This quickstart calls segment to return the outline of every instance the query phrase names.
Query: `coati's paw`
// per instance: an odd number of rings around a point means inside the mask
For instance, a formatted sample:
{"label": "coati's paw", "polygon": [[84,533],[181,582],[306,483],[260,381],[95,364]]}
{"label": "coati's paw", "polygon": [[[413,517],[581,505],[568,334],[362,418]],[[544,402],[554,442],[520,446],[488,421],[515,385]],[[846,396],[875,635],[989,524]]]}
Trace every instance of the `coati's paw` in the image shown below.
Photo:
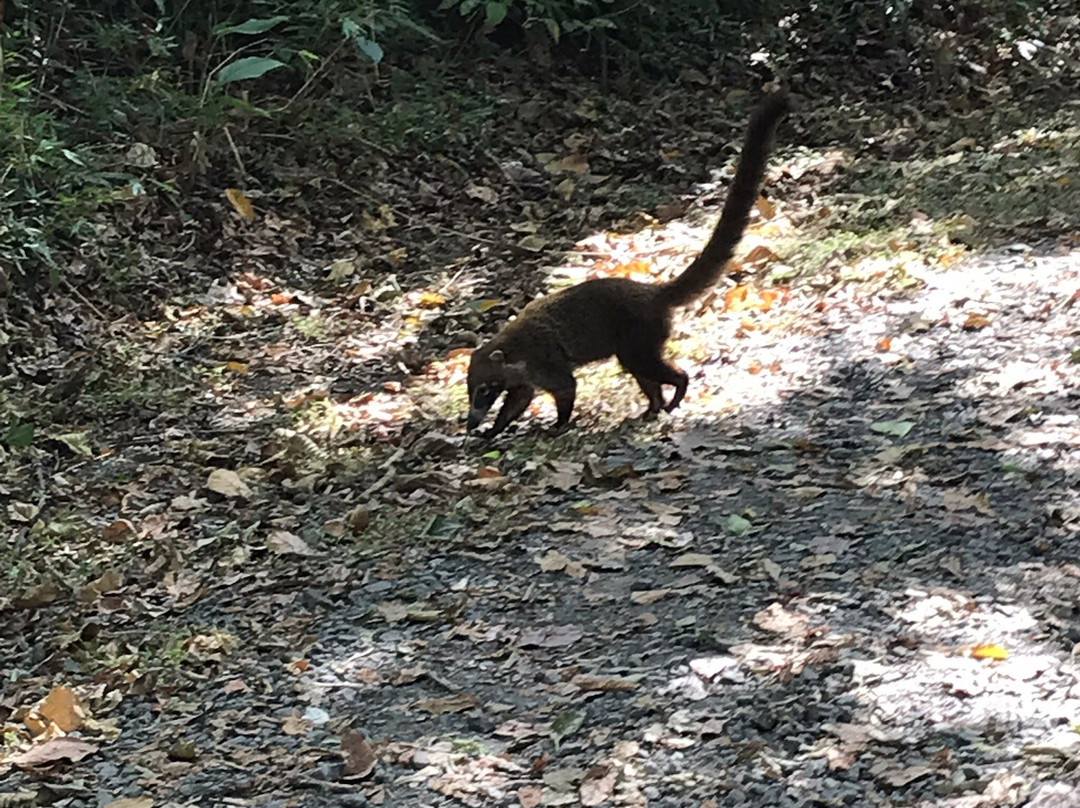
{"label": "coati's paw", "polygon": [[643,412],[639,419],[645,422],[649,422],[657,420],[659,411],[658,409],[654,409],[650,407],[650,408]]}

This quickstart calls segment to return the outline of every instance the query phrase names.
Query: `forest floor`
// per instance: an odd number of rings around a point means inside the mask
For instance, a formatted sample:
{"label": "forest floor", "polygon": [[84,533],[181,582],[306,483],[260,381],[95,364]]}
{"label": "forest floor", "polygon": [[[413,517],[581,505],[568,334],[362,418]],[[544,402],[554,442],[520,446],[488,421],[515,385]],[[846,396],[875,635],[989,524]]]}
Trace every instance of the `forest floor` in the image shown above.
{"label": "forest floor", "polygon": [[695,76],[644,109],[569,83],[505,100],[505,123],[468,163],[428,156],[404,166],[375,149],[363,176],[281,161],[274,191],[251,192],[257,220],[247,224],[224,203],[198,224],[126,210],[115,228],[144,253],[148,274],[178,280],[164,307],[129,299],[127,315],[69,286],[40,304],[53,326],[19,362],[20,394],[46,414],[24,450],[9,449],[0,485],[10,526],[0,645],[5,661],[5,803],[83,806],[547,805],[692,806],[1060,806],[1080,804],[1079,505],[1080,255],[1076,247],[1078,142],[1074,100],[1041,106],[1036,128],[1030,101],[970,110],[832,101],[797,110],[787,127],[737,265],[751,280],[726,283],[680,318],[670,350],[692,377],[687,401],[674,416],[642,424],[640,396],[611,363],[582,370],[574,429],[555,438],[543,430],[554,414],[546,400],[493,444],[464,436],[462,425],[467,350],[538,291],[593,276],[667,277],[691,260],[724,193],[722,177],[753,99],[734,93],[717,112]]}

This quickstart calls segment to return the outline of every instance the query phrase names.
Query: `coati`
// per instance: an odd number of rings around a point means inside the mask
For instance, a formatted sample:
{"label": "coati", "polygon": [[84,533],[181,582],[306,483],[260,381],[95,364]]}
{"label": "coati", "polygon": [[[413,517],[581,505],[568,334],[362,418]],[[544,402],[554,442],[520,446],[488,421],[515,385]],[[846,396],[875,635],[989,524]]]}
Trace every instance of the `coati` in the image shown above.
{"label": "coati", "polygon": [[[553,394],[557,410],[557,431],[569,422],[575,402],[576,383],[572,371],[582,365],[615,355],[623,368],[633,375],[648,401],[647,417],[654,417],[662,408],[671,413],[684,398],[689,376],[663,359],[662,350],[669,335],[672,310],[698,298],[717,281],[740,240],[758,195],[774,131],[788,107],[786,94],[778,93],[766,96],[751,117],[737,169],[718,222],[707,244],[687,269],[669,283],[649,284],[621,278],[593,279],[530,302],[514,320],[472,354],[467,379],[470,406],[466,430],[475,431],[503,391],[507,394],[488,436],[497,435],[525,411],[538,388]],[[674,386],[674,392],[665,405],[662,386]]]}

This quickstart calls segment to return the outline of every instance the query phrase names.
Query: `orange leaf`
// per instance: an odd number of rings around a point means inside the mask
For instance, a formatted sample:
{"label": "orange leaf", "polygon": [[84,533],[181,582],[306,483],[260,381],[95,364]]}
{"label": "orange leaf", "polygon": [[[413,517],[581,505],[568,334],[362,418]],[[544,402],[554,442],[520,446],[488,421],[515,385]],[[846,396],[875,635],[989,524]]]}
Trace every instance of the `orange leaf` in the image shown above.
{"label": "orange leaf", "polygon": [[759,244],[750,250],[743,259],[743,264],[756,265],[762,265],[768,262],[778,260],[778,256],[770,249],[763,245]]}
{"label": "orange leaf", "polygon": [[880,339],[877,343],[877,348],[879,351],[886,352],[891,350],[891,337],[886,336]]}
{"label": "orange leaf", "polygon": [[240,190],[233,188],[226,188],[225,193],[226,197],[233,207],[236,212],[246,221],[250,223],[254,221],[256,216],[253,206],[249,198]]}
{"label": "orange leaf", "polygon": [[271,295],[270,301],[274,305],[286,305],[292,302],[293,297],[291,293],[278,292]]}
{"label": "orange leaf", "polygon": [[489,479],[501,477],[502,475],[498,468],[491,466],[481,466],[477,472],[477,479]]}
{"label": "orange leaf", "polygon": [[970,656],[979,659],[1004,660],[1008,658],[1009,654],[1006,648],[997,644],[983,644],[975,647],[972,651]]}
{"label": "orange leaf", "polygon": [[726,311],[741,310],[741,304],[746,300],[748,289],[747,285],[739,285],[727,291],[724,296],[724,307]]}
{"label": "orange leaf", "polygon": [[980,330],[990,325],[991,321],[984,315],[973,312],[969,313],[963,325],[963,330]]}
{"label": "orange leaf", "polygon": [[759,196],[755,206],[763,219],[772,219],[775,214],[775,205],[764,196]]}
{"label": "orange leaf", "polygon": [[747,370],[752,375],[758,375],[763,369],[762,363],[758,360],[754,359],[749,362]]}

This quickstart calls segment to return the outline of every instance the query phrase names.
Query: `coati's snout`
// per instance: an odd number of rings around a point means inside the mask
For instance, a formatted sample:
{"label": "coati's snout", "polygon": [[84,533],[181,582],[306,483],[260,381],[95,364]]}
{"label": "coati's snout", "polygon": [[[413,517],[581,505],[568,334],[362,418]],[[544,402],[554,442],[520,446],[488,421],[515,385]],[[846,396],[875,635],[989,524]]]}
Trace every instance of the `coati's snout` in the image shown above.
{"label": "coati's snout", "polygon": [[[524,363],[507,362],[502,350],[489,350],[479,349],[472,354],[468,374],[469,410],[465,428],[470,432],[477,428],[503,392],[522,385],[526,383]],[[532,394],[530,389],[529,398]]]}
{"label": "coati's snout", "polygon": [[489,383],[478,385],[475,390],[470,390],[470,407],[466,422],[466,429],[470,432],[476,429],[483,421],[489,411],[501,393],[503,388]]}

